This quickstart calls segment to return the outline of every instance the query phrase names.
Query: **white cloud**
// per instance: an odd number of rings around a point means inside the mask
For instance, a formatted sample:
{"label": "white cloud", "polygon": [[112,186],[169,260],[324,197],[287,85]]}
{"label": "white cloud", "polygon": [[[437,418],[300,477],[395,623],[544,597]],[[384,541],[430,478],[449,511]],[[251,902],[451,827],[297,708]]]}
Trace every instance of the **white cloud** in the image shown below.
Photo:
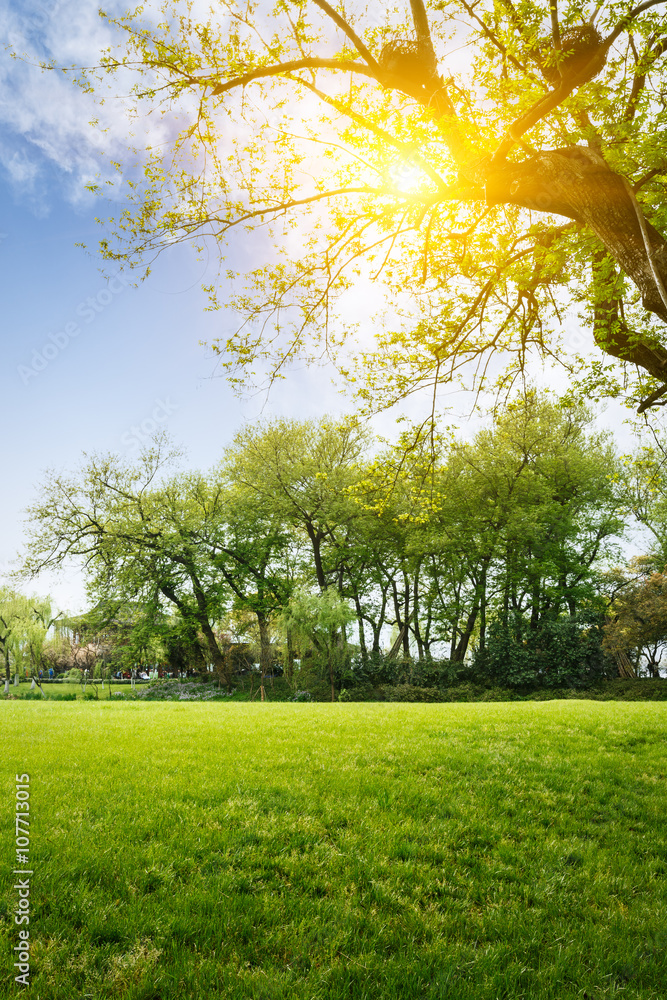
{"label": "white cloud", "polygon": [[[0,68],[0,164],[20,194],[38,206],[48,200],[53,180],[53,167],[59,174],[60,194],[73,203],[92,197],[85,190],[85,184],[97,177],[108,179],[114,176],[108,161],[126,150],[131,140],[131,127],[123,100],[112,95],[101,105],[73,83],[72,76],[59,70],[42,70],[40,63],[53,61],[60,67],[97,65],[102,51],[117,42],[115,30],[99,17],[96,0],[37,0],[17,10],[9,0],[0,1],[0,43],[10,47],[17,58],[5,60]],[[161,136],[161,126],[151,123],[151,131]],[[99,122],[97,128],[90,124],[94,118]]]}

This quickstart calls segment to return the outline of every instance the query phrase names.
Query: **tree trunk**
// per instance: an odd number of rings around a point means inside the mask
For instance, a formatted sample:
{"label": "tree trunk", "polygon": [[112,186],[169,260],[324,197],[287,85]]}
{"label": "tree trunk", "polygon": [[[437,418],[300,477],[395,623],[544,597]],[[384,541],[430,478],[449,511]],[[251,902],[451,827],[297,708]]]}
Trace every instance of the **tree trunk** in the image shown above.
{"label": "tree trunk", "polygon": [[382,601],[378,617],[374,623],[370,618],[368,620],[371,626],[373,634],[372,654],[379,656],[381,651],[381,632],[386,620],[388,585],[381,586]]}
{"label": "tree trunk", "polygon": [[452,662],[463,662],[465,658],[470,640],[476,623],[479,611],[479,607],[475,605],[468,616],[464,631],[460,634],[460,638],[454,649],[451,658]]}
{"label": "tree trunk", "polygon": [[260,681],[261,695],[261,702],[265,701],[265,688],[264,681],[268,672],[267,668],[271,668],[271,647],[269,627],[267,618],[263,612],[258,611],[257,615],[260,637],[260,671],[261,677]]}
{"label": "tree trunk", "polygon": [[286,639],[287,653],[285,671],[286,679],[291,689],[293,689],[294,669],[294,648],[292,640],[292,633],[290,628],[287,628],[286,633]]}
{"label": "tree trunk", "polygon": [[483,574],[482,583],[482,591],[480,601],[480,617],[479,640],[479,651],[485,650],[487,615],[487,574],[485,569]]}
{"label": "tree trunk", "polygon": [[405,629],[403,641],[403,654],[405,659],[409,660],[411,655],[410,650],[409,632],[410,610],[410,589],[407,574],[403,571],[404,597],[404,615]]}
{"label": "tree trunk", "polygon": [[306,522],[306,529],[311,543],[313,554],[314,564],[316,572],[317,581],[321,591],[324,592],[327,588],[327,583],[323,568],[321,549],[322,535],[316,531],[310,522]]}
{"label": "tree trunk", "polygon": [[338,651],[337,647],[339,638],[335,629],[332,628],[330,635],[329,673],[331,693],[331,702],[335,702],[334,675],[334,661],[338,655]]}
{"label": "tree trunk", "polygon": [[622,651],[615,654],[615,658],[619,676],[625,678],[633,678],[637,676],[637,672],[634,666],[625,652]]}
{"label": "tree trunk", "polygon": [[227,690],[231,691],[231,673],[225,657],[219,648],[215,634],[209,622],[207,617],[204,616],[200,622],[200,626],[206,642],[207,650],[214,666],[214,670],[225,679]]}
{"label": "tree trunk", "polygon": [[[207,600],[198,578],[190,568],[189,575],[193,585],[193,593],[197,607],[197,614],[194,616],[204,636],[207,651],[214,665],[214,670],[225,678],[227,690],[231,692],[231,674],[224,656],[220,649],[214,632],[209,620]],[[179,607],[182,603],[177,600],[173,592],[167,593],[163,587],[163,593]]]}
{"label": "tree trunk", "polygon": [[418,559],[414,574],[413,589],[413,631],[417,646],[419,663],[424,661],[424,644],[421,633],[419,621],[419,577],[421,565],[421,560]]}
{"label": "tree trunk", "polygon": [[355,589],[353,597],[357,619],[358,633],[361,657],[363,665],[366,666],[368,662],[368,654],[365,635],[363,612],[357,590]]}
{"label": "tree trunk", "polygon": [[[655,278],[640,226],[635,205],[622,177],[611,170],[599,153],[587,147],[572,146],[561,149],[543,151],[520,164],[504,163],[487,167],[485,181],[486,195],[488,204],[510,203],[541,212],[563,215],[589,228],[598,238],[607,252],[639,289],[644,307],[667,323],[667,307]],[[610,336],[608,331],[599,345],[608,354],[636,364],[663,382],[667,373],[667,350],[660,346],[640,342],[620,323]],[[667,286],[667,242],[655,228],[645,222],[653,265],[663,286]]]}
{"label": "tree trunk", "polygon": [[[400,645],[404,644],[405,638],[407,631],[407,626],[402,617],[401,606],[398,590],[395,579],[392,578],[392,592],[396,625],[398,629],[398,634],[400,638],[400,643],[395,651],[398,652]],[[390,655],[393,655],[393,647]]]}

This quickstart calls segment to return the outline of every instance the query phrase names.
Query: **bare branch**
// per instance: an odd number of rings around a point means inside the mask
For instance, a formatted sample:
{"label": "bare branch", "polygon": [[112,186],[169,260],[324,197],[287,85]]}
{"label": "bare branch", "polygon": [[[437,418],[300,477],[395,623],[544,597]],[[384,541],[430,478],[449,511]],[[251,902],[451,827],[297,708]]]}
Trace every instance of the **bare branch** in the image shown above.
{"label": "bare branch", "polygon": [[377,75],[381,75],[381,70],[378,64],[363,42],[341,15],[336,12],[326,0],[314,0],[317,6],[327,14],[346,35],[352,42],[357,50],[362,56]]}
{"label": "bare branch", "polygon": [[[368,67],[355,61],[310,57],[305,59],[295,60],[269,66],[261,67],[242,76],[214,86],[211,93],[217,95],[239,87],[243,87],[254,80],[287,74],[305,68],[318,69],[318,68],[356,72],[373,79],[377,79],[375,72]],[[200,84],[211,83],[210,79],[198,78],[193,81]]]}

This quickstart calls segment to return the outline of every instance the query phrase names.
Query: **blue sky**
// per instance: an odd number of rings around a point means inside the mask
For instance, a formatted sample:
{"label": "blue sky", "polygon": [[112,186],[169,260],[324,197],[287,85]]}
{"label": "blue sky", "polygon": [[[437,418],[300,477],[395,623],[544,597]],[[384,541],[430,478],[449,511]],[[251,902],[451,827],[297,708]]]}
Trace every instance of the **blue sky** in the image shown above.
{"label": "blue sky", "polygon": [[[133,458],[153,430],[165,428],[186,448],[188,463],[201,468],[212,464],[243,421],[278,413],[301,418],[341,409],[341,401],[326,374],[312,371],[296,375],[267,399],[262,396],[239,399],[217,372],[215,356],[198,342],[214,340],[224,329],[225,315],[204,312],[203,269],[186,250],[174,247],[139,288],[102,276],[99,262],[74,244],[93,241],[98,235],[93,203],[74,206],[63,199],[56,176],[45,181],[39,208],[5,177],[0,177],[0,258],[2,277],[0,408],[4,430],[4,488],[0,495],[0,566],[6,569],[22,539],[21,511],[30,502],[46,468],[72,468],[79,463],[83,451],[115,451]],[[81,582],[68,572],[61,579],[44,581],[56,599],[70,607],[81,599]]]}

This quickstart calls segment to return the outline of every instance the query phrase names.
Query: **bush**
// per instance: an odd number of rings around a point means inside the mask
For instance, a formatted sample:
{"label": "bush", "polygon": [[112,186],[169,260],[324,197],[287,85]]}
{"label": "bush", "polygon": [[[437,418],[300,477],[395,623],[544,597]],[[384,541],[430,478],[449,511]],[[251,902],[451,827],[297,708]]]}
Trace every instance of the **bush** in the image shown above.
{"label": "bush", "polygon": [[537,629],[531,628],[528,620],[519,614],[505,621],[497,620],[490,625],[485,650],[475,653],[474,668],[494,683],[512,688],[559,687],[585,688],[600,682],[615,669],[602,650],[602,632],[599,621],[589,616],[563,617],[542,620]]}
{"label": "bush", "polygon": [[601,685],[599,691],[599,698],[604,699],[631,701],[667,700],[667,679],[657,678],[616,678]]}
{"label": "bush", "polygon": [[[295,692],[293,696],[289,698],[289,701],[294,702],[309,702],[313,700],[311,692],[307,690],[303,690]],[[347,700],[342,698],[339,700]]]}
{"label": "bush", "polygon": [[183,683],[175,679],[157,680],[133,691],[135,697],[140,700],[199,701],[221,700],[233,695],[235,691],[229,692],[215,687],[210,683],[204,683],[198,680]]}
{"label": "bush", "polygon": [[348,691],[358,688],[408,684],[417,687],[429,687],[444,688],[469,679],[471,671],[469,664],[451,662],[446,659],[429,659],[422,661],[403,660],[398,658],[375,653],[365,659],[359,654],[352,658],[350,665],[341,675],[342,686]]}
{"label": "bush", "polygon": [[422,687],[409,684],[397,684],[399,685],[386,686],[382,689],[385,700],[389,701],[408,702],[442,702],[444,699],[442,691],[434,687]]}
{"label": "bush", "polygon": [[83,671],[79,668],[71,668],[63,674],[61,676],[63,680],[70,681],[81,682],[83,675]]}
{"label": "bush", "polygon": [[349,689],[343,688],[340,693],[339,700],[345,702],[345,701],[364,702],[378,700],[378,689],[368,682],[355,685]]}

